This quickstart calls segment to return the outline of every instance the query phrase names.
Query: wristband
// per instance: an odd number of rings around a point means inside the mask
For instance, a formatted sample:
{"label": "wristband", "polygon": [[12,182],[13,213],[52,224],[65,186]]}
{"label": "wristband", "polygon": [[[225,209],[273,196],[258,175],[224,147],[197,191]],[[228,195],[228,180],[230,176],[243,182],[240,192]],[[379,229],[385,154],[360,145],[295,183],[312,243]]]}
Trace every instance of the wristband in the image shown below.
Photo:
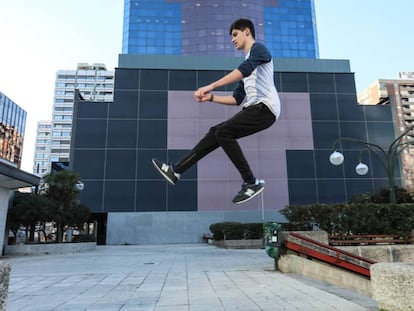
{"label": "wristband", "polygon": [[214,99],[214,95],[215,94],[211,93],[211,96],[209,100],[211,103]]}

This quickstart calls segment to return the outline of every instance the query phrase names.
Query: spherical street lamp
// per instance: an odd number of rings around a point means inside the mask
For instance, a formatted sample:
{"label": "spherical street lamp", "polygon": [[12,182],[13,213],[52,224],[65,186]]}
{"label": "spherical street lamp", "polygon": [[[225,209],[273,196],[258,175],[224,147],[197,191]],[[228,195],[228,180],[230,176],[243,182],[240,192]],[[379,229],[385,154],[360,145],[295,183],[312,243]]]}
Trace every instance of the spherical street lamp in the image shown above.
{"label": "spherical street lamp", "polygon": [[75,185],[74,187],[76,189],[74,190],[81,191],[84,189],[84,183],[82,181],[78,181]]}
{"label": "spherical street lamp", "polygon": [[359,163],[356,167],[355,170],[358,175],[364,175],[368,173],[368,167],[367,165],[363,163]]}
{"label": "spherical street lamp", "polygon": [[334,165],[340,165],[342,164],[344,160],[344,157],[341,152],[335,151],[332,154],[331,152],[330,159],[329,157],[331,163]]}

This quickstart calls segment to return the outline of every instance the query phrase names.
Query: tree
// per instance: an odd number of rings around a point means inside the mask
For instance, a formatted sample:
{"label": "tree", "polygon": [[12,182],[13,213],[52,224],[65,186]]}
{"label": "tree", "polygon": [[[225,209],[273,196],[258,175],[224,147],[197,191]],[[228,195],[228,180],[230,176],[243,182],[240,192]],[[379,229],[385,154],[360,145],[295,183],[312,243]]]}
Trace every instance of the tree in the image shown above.
{"label": "tree", "polygon": [[[355,196],[351,198],[350,203],[390,203],[390,196],[388,188],[384,188],[372,193],[363,193]],[[413,203],[413,199],[410,194],[406,189],[401,187],[395,186],[394,189],[395,194],[396,204]]]}
{"label": "tree", "polygon": [[70,215],[67,215],[66,225],[81,228],[85,222],[86,221],[90,218],[90,211],[88,207],[86,205],[82,204],[76,204],[78,205],[73,205],[70,211]]}
{"label": "tree", "polygon": [[14,195],[13,205],[8,213],[8,222],[10,230],[16,235],[18,229],[23,225],[26,229],[26,239],[30,242],[34,242],[35,229],[37,224],[43,224],[50,219],[49,212],[48,212],[53,205],[51,201],[44,196],[32,193],[23,193],[16,191]]}
{"label": "tree", "polygon": [[43,178],[46,186],[44,191],[47,198],[54,202],[54,214],[57,231],[57,235],[56,239],[58,243],[62,242],[63,230],[65,225],[71,225],[85,222],[89,217],[89,210],[85,211],[84,207],[82,208],[78,199],[79,193],[82,190],[80,180],[79,174],[73,171],[61,171],[47,175]]}

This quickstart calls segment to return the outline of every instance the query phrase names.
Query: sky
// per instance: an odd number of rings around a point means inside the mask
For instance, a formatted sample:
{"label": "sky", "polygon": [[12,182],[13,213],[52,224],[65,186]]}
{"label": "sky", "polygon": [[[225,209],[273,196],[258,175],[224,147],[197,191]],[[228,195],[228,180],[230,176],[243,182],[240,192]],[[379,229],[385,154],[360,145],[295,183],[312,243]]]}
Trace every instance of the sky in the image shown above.
{"label": "sky", "polygon": [[[78,63],[104,63],[109,71],[115,69],[122,46],[123,0],[0,0],[0,91],[7,96],[27,112],[26,128],[21,169],[31,173],[33,164],[35,140],[38,120],[51,120],[53,102],[55,75],[58,70],[75,70]],[[413,57],[414,45],[411,35],[414,1],[410,0],[315,0],[315,5],[320,59],[346,59],[350,61],[351,71],[355,73],[357,93],[361,91],[377,79],[397,79],[399,71],[414,71]]]}

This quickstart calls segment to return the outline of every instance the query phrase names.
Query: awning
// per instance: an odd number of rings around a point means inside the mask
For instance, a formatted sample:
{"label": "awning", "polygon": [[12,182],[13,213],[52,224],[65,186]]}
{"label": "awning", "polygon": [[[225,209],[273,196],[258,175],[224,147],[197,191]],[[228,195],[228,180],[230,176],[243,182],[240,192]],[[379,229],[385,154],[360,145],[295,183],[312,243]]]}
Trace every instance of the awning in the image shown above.
{"label": "awning", "polygon": [[26,187],[34,186],[38,185],[40,181],[40,177],[26,172],[9,164],[0,161],[0,188],[5,188],[11,190]]}

